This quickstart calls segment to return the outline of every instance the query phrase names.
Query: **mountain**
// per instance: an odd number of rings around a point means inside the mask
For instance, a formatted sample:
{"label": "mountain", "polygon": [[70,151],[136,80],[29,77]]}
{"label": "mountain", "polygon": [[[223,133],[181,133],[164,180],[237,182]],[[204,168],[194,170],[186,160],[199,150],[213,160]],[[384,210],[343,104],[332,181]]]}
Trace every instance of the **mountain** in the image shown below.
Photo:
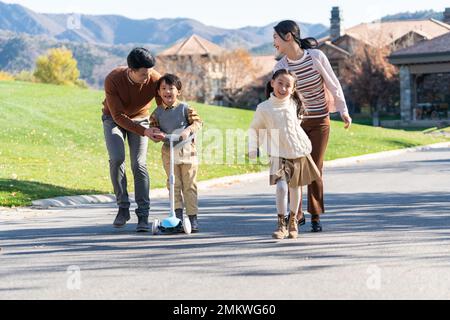
{"label": "mountain", "polygon": [[382,18],[381,17],[381,21],[391,21],[412,20],[421,20],[428,19],[432,18],[441,21],[443,21],[443,12],[437,12],[433,10],[425,10],[423,11],[409,12],[405,12],[399,13],[392,15],[388,15]]}
{"label": "mountain", "polygon": [[50,48],[61,47],[65,47],[71,50],[78,63],[78,67],[80,71],[80,78],[86,81],[91,87],[100,88],[103,86],[104,78],[113,68],[126,63],[126,58],[130,50],[134,47],[141,44],[131,44],[110,46],[106,45],[55,40],[49,37],[23,34],[18,34],[6,31],[0,31],[0,70],[4,70],[13,73],[18,73],[23,70],[30,71],[35,68],[35,62],[38,56],[46,53]]}
{"label": "mountain", "polygon": [[[0,70],[17,73],[23,70],[34,70],[36,58],[51,48],[64,46],[72,51],[78,63],[82,79],[87,81],[90,86],[98,88],[102,87],[104,79],[108,72],[118,65],[123,65],[130,50],[136,46],[144,46],[150,49],[155,54],[172,45],[181,39],[196,34],[227,49],[245,48],[257,54],[266,55],[274,53],[272,42],[273,28],[276,22],[260,27],[254,27],[250,26],[237,29],[227,29],[204,25],[198,21],[186,18],[166,19],[152,19],[136,20],[116,15],[45,14],[35,12],[18,4],[7,4],[0,1]],[[328,32],[327,27],[321,24],[309,24],[299,22],[304,37],[309,36],[316,36]]]}
{"label": "mountain", "polygon": [[[34,35],[45,35],[57,40],[108,45],[119,45],[133,43],[151,44],[166,47],[183,38],[196,34],[219,45],[230,49],[238,47],[243,47],[249,49],[260,46],[270,41],[275,23],[261,27],[247,27],[236,29],[227,29],[204,25],[198,21],[186,18],[166,19],[154,19],[136,20],[116,15],[53,14],[37,13],[22,6],[14,4],[6,4],[0,1],[0,30],[3,30]],[[319,24],[310,24],[300,23],[305,36],[314,36],[327,30],[326,26]]]}

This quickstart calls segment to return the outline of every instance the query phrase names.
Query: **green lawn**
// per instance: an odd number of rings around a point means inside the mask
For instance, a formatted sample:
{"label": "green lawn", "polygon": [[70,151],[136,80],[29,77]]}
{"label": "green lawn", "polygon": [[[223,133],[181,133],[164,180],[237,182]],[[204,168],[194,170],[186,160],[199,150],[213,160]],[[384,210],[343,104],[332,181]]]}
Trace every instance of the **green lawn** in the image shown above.
{"label": "green lawn", "polygon": [[[102,132],[101,115],[101,104],[104,92],[77,88],[19,82],[0,82],[0,158],[0,206],[25,206],[30,204],[32,200],[64,195],[109,193],[113,192],[109,180],[108,160]],[[427,136],[419,132],[411,132],[373,128],[369,126],[356,125],[349,131],[345,131],[340,122],[332,122],[332,135],[327,155],[327,160],[387,150],[439,142],[445,139]],[[195,107],[204,121],[204,132],[214,129],[240,129],[247,130],[253,115],[252,111],[204,105],[195,103]],[[200,165],[199,180],[258,171],[262,168],[256,165],[223,164],[209,165]],[[160,160],[160,146],[150,142],[148,157],[148,167],[152,181],[152,188],[164,187],[166,178]],[[204,145],[208,146],[208,138],[204,137]],[[132,185],[131,173],[128,184]]]}

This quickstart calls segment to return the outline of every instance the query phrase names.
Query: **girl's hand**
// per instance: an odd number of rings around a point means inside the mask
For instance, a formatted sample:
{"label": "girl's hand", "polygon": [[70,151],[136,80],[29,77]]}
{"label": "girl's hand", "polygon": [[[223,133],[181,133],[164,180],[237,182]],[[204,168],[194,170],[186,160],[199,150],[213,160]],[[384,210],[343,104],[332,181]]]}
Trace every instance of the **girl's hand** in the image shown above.
{"label": "girl's hand", "polygon": [[351,127],[352,123],[352,119],[348,113],[343,113],[345,114],[341,114],[341,117],[345,124],[344,123],[344,128],[347,129],[349,129]]}

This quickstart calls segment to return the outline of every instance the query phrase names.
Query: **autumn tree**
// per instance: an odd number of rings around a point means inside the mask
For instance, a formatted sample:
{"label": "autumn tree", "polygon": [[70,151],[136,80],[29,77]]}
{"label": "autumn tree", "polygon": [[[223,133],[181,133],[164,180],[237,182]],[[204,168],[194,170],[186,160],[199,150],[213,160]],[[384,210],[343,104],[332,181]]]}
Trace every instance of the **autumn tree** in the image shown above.
{"label": "autumn tree", "polygon": [[251,86],[256,79],[258,71],[249,52],[244,49],[236,49],[236,50],[223,54],[220,59],[225,67],[224,71],[226,80],[224,91],[227,99],[231,104],[235,103],[238,104],[245,92],[246,87]]}
{"label": "autumn tree", "polygon": [[49,50],[46,55],[38,57],[34,74],[35,78],[40,82],[61,85],[71,85],[80,83],[79,78],[80,73],[77,67],[77,61],[74,59],[71,51],[65,48],[55,48]]}
{"label": "autumn tree", "polygon": [[399,91],[398,69],[390,63],[387,58],[392,50],[389,46],[372,46],[361,44],[354,47],[352,56],[346,59],[344,69],[342,75],[342,79],[347,89],[348,94],[353,102],[363,106],[370,106],[371,114],[374,125],[379,126],[379,114],[382,107],[394,104],[395,100],[398,99]]}

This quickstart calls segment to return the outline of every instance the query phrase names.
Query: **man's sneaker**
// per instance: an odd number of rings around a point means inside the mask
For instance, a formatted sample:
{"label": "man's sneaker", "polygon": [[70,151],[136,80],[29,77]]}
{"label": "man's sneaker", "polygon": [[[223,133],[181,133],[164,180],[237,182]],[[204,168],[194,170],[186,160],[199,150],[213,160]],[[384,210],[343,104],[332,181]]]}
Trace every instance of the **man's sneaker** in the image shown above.
{"label": "man's sneaker", "polygon": [[280,215],[278,217],[278,226],[277,230],[273,233],[272,237],[275,239],[280,239],[278,240],[285,239],[288,235],[287,224],[284,216]]}
{"label": "man's sneaker", "polygon": [[138,224],[136,230],[136,232],[140,233],[143,232],[149,232],[150,230],[150,226],[148,220],[148,216],[138,216]]}
{"label": "man's sneaker", "polygon": [[117,228],[123,228],[130,219],[130,212],[128,208],[120,208],[113,224],[114,227]]}
{"label": "man's sneaker", "polygon": [[199,231],[198,216],[196,215],[191,215],[193,216],[189,216],[190,224],[191,222],[192,233],[198,233]]}

